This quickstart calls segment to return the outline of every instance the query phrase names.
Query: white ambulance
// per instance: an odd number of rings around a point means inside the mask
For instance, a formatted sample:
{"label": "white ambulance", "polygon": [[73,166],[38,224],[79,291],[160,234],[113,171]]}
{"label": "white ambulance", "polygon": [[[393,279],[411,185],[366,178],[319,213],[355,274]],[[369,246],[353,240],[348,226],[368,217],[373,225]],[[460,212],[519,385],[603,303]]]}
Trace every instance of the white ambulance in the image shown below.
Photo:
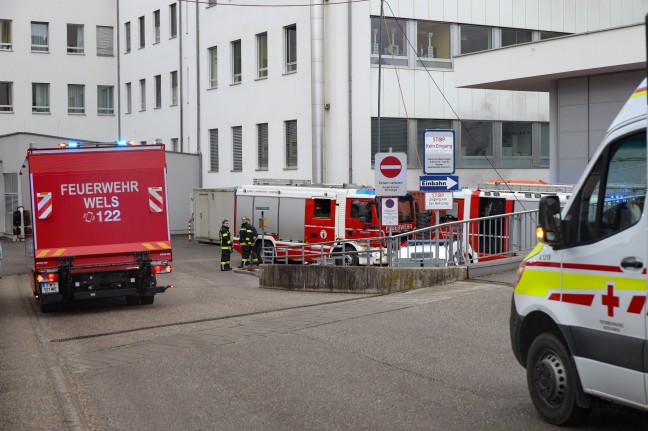
{"label": "white ambulance", "polygon": [[538,245],[520,266],[511,308],[510,325],[512,348],[517,359],[527,370],[527,382],[533,404],[545,421],[555,424],[572,424],[583,418],[600,398],[648,410],[647,276],[648,258],[648,220],[644,213],[647,182],[646,127],[647,100],[645,79],[634,92],[614,121],[561,213],[558,197],[550,196],[541,198],[538,220]]}

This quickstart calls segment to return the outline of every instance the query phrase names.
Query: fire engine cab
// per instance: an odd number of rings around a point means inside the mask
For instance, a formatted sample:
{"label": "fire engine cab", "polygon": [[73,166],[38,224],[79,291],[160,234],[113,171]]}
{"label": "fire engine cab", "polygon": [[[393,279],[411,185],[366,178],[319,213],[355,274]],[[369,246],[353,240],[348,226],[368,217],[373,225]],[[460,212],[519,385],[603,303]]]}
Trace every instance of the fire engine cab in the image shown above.
{"label": "fire engine cab", "polygon": [[644,215],[647,181],[646,136],[646,79],[636,89],[617,116],[562,211],[557,196],[545,196],[540,201],[537,232],[540,242],[520,266],[512,300],[510,330],[513,353],[526,371],[531,400],[543,419],[553,424],[572,424],[584,417],[598,399],[608,400],[647,410],[648,369],[647,314],[648,219]]}

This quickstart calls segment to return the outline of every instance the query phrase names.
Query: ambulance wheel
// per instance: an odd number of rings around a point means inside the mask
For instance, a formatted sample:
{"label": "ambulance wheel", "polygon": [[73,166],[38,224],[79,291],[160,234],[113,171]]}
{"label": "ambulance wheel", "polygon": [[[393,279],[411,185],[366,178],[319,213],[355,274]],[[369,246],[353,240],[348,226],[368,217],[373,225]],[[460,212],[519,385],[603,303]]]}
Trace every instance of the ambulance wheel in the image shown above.
{"label": "ambulance wheel", "polygon": [[149,305],[154,303],[154,299],[156,297],[153,295],[149,295],[151,296],[142,296],[140,297],[140,301],[142,305]]}
{"label": "ambulance wheel", "polygon": [[543,333],[536,337],[529,350],[527,358],[527,382],[532,401],[535,407],[546,422],[556,425],[564,425],[575,424],[586,417],[590,410],[579,407],[576,403],[576,398],[579,388],[577,372],[571,360],[569,352],[560,338],[550,333]]}
{"label": "ambulance wheel", "polygon": [[336,253],[340,253],[341,255],[335,259],[335,264],[338,266],[359,266],[359,259],[356,251],[354,247],[347,245],[344,249],[344,254],[342,254],[342,250],[339,248],[334,250]]}

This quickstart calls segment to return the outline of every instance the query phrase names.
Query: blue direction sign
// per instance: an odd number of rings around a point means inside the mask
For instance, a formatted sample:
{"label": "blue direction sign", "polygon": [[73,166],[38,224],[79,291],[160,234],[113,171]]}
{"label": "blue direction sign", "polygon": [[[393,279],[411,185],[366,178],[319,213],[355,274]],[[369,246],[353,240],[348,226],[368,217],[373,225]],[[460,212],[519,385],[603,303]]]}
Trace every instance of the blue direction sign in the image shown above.
{"label": "blue direction sign", "polygon": [[454,191],[459,190],[459,180],[458,176],[447,175],[439,176],[435,176],[425,175],[420,177],[420,191]]}

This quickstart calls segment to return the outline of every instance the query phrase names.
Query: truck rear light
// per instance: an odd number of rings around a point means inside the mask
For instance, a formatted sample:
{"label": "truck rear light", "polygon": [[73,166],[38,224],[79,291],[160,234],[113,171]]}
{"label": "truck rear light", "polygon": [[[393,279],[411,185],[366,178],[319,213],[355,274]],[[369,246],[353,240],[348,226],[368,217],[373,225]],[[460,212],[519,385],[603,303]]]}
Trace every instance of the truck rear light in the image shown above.
{"label": "truck rear light", "polygon": [[154,274],[162,274],[171,273],[172,269],[171,265],[156,265],[151,267],[153,275]]}
{"label": "truck rear light", "polygon": [[45,274],[39,274],[36,276],[36,280],[38,283],[45,282],[57,282],[59,278],[57,273],[47,273]]}

